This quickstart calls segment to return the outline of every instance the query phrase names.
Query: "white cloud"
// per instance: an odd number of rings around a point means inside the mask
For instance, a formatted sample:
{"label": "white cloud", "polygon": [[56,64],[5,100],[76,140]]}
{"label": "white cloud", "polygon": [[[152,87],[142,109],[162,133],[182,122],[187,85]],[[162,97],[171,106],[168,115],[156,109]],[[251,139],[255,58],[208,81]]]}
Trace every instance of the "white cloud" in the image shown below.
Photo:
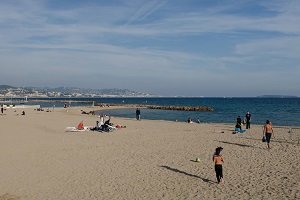
{"label": "white cloud", "polygon": [[[78,84],[82,77],[89,77],[79,83],[87,87],[97,84],[104,86],[143,88],[152,87],[152,91],[159,91],[160,86],[166,83],[165,90],[169,88],[174,92],[179,91],[184,92],[185,82],[192,85],[203,86],[209,85],[215,92],[223,87],[226,91],[237,88],[236,82],[243,82],[245,73],[255,82],[252,86],[253,91],[264,83],[261,79],[261,72],[271,71],[273,78],[283,81],[282,88],[288,90],[291,84],[300,84],[295,74],[299,74],[300,28],[297,24],[300,19],[300,1],[278,1],[271,3],[267,1],[261,1],[261,5],[273,13],[269,15],[255,16],[231,14],[229,10],[234,10],[239,4],[229,4],[212,8],[204,8],[199,12],[174,12],[170,6],[173,1],[145,1],[142,5],[137,1],[122,3],[124,4],[63,9],[48,9],[43,1],[31,1],[0,2],[0,66],[3,76],[3,81],[21,84],[54,84],[67,85]],[[222,52],[217,55],[210,53],[205,54],[190,50],[186,52],[179,47],[162,46],[158,43],[152,44],[153,40],[163,40],[170,37],[177,38],[184,38],[192,47],[193,41],[188,38],[193,35],[193,39],[203,38],[213,33],[217,33],[225,40],[232,34],[240,33],[241,39],[232,42],[231,52]],[[281,76],[283,72],[292,73],[289,79]],[[156,12],[165,12],[157,17]],[[137,87],[136,80],[141,83]],[[215,49],[222,48],[220,44]]]}

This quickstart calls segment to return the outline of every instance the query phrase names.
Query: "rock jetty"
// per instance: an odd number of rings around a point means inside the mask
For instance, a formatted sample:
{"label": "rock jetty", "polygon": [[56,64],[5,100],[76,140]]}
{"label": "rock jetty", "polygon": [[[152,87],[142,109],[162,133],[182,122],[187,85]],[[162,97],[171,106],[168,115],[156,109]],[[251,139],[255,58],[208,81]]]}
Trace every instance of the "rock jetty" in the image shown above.
{"label": "rock jetty", "polygon": [[207,111],[211,112],[215,110],[214,109],[210,107],[206,106],[196,106],[198,107],[190,106],[159,106],[151,105],[146,107],[149,109],[153,109],[166,110],[172,110],[189,111]]}

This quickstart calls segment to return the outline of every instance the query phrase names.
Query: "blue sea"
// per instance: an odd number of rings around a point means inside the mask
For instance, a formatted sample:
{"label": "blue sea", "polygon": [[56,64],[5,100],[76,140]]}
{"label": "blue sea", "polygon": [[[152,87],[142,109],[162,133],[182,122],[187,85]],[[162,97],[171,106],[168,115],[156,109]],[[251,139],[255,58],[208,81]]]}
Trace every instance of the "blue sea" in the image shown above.
{"label": "blue sea", "polygon": [[[67,98],[57,100],[64,100],[67,102],[72,100],[91,101],[104,103],[127,104],[143,104],[171,106],[208,106],[214,108],[214,112],[183,111],[173,111],[159,110],[141,109],[141,118],[153,120],[186,121],[189,117],[195,120],[199,119],[201,122],[210,123],[235,123],[237,116],[244,117],[248,110],[252,115],[252,123],[257,124],[264,124],[267,119],[271,121],[275,126],[282,125],[287,126],[291,125],[296,126],[300,126],[300,98]],[[105,111],[101,111],[101,113],[118,117],[135,118],[135,108],[131,109],[121,109]],[[36,104],[39,104],[44,107],[51,107],[55,104],[56,107],[62,107],[63,103],[54,102],[56,103],[36,102]],[[87,104],[81,103],[72,103],[71,106],[91,105],[91,103]]]}

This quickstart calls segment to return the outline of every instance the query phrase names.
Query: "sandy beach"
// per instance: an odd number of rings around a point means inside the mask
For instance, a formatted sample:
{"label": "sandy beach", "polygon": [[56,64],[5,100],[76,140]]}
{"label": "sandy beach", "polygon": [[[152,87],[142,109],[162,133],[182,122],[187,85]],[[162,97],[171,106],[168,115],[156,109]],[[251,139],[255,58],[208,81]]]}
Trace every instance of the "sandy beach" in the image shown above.
{"label": "sandy beach", "polygon": [[[252,125],[251,129],[243,134],[232,134],[234,124],[204,124],[162,121],[141,120],[118,118],[112,117],[112,123],[127,126],[110,133],[88,132],[65,132],[66,126],[76,126],[82,119],[85,125],[94,126],[98,116],[81,114],[81,109],[88,110],[92,108],[78,108],[67,109],[57,108],[51,112],[37,111],[30,109],[25,109],[26,115],[21,117],[21,110],[7,109],[4,115],[0,115],[0,200],[81,200],[104,199],[273,199],[300,199],[300,146],[296,138],[300,136],[300,129],[294,129],[293,135],[288,133],[289,127],[274,127],[275,138],[272,138],[270,151],[266,148],[266,144],[261,142],[262,132],[262,125]],[[223,146],[224,166],[224,184],[217,184],[212,159],[214,149],[218,146]],[[195,158],[200,158],[200,162],[195,162]]]}

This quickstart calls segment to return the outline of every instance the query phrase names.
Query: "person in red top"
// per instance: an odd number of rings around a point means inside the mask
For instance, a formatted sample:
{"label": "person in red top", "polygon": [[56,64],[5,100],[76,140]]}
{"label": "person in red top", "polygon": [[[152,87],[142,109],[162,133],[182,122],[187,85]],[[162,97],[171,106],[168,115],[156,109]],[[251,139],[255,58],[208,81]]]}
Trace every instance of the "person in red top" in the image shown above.
{"label": "person in red top", "polygon": [[83,121],[82,121],[78,124],[77,129],[79,130],[83,130],[84,128]]}
{"label": "person in red top", "polygon": [[215,164],[215,168],[216,176],[218,183],[223,182],[223,175],[222,164],[224,163],[224,159],[222,155],[219,153],[224,149],[221,147],[217,147],[213,156],[213,161]]}

